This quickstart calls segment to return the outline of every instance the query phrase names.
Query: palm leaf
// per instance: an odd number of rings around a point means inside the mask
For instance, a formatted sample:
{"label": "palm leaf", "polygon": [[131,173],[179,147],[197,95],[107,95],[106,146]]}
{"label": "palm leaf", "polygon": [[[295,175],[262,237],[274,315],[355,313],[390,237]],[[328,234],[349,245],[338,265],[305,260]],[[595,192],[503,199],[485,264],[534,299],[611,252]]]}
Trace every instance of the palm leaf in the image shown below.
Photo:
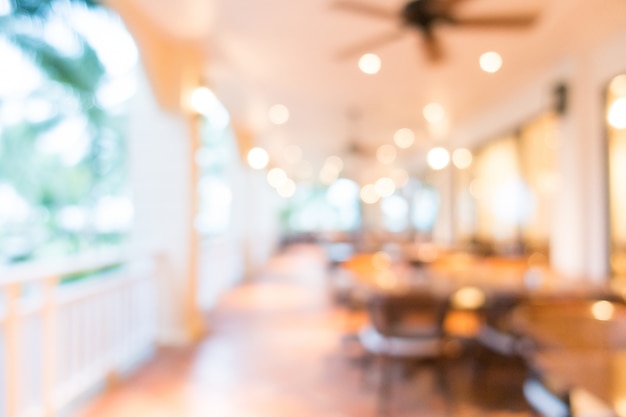
{"label": "palm leaf", "polygon": [[[57,0],[11,0],[12,11],[16,15],[37,18],[44,18]],[[95,7],[100,6],[100,0],[70,0],[72,3],[79,4],[89,7]]]}
{"label": "palm leaf", "polygon": [[74,57],[63,54],[39,37],[23,33],[12,34],[9,39],[24,52],[33,58],[39,67],[49,78],[66,86],[80,95],[91,97],[105,74],[105,70],[94,49],[80,37],[82,52],[79,56]]}

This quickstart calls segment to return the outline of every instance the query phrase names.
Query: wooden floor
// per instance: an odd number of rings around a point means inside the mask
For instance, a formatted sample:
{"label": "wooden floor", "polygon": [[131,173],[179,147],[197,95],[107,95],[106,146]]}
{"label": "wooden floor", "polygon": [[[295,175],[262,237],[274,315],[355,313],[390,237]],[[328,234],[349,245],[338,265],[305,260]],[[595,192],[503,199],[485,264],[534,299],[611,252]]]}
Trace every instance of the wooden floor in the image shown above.
{"label": "wooden floor", "polygon": [[[309,247],[296,247],[274,258],[254,282],[236,288],[221,301],[219,307],[207,318],[211,327],[208,337],[193,347],[161,349],[155,359],[84,407],[72,417],[175,417],[198,416],[240,417],[376,417],[375,372],[365,373],[353,359],[359,352],[341,341],[346,331],[359,323],[360,316],[347,316],[342,310],[332,306],[325,287],[327,272],[317,249]],[[522,368],[507,361],[476,373],[472,359],[462,356],[454,360],[446,375],[450,388],[448,395],[442,395],[433,373],[426,369],[398,383],[393,395],[391,416],[395,417],[414,416],[432,417],[443,416],[478,417],[531,416],[521,394]]]}

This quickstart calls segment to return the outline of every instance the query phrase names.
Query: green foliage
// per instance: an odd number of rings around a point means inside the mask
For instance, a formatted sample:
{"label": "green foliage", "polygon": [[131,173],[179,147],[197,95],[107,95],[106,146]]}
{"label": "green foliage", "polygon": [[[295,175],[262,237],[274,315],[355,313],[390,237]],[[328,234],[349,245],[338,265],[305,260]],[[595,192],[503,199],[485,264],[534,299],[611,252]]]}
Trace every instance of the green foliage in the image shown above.
{"label": "green foliage", "polygon": [[[12,9],[14,14],[18,16],[22,16],[44,18],[49,13],[53,6],[58,0],[11,0]],[[89,7],[95,7],[100,5],[100,1],[96,0],[70,0],[72,3],[79,4]]]}
{"label": "green foliage", "polygon": [[[96,93],[108,75],[96,51],[79,32],[74,31],[75,39],[80,46],[77,53],[69,55],[57,49],[46,41],[43,30],[45,20],[54,10],[54,1],[12,0],[12,14],[0,17],[0,33],[34,62],[45,78],[41,87],[23,100],[38,99],[50,103],[56,109],[47,119],[35,122],[26,120],[12,125],[0,125],[0,184],[9,183],[29,205],[32,212],[26,222],[11,225],[8,229],[0,230],[0,264],[5,259],[16,261],[39,257],[46,257],[75,252],[95,244],[118,244],[124,237],[119,233],[95,233],[91,224],[83,231],[66,231],[59,222],[59,211],[67,207],[81,207],[89,211],[101,197],[107,195],[118,195],[125,189],[127,181],[124,115],[111,113],[97,104]],[[80,160],[69,164],[57,153],[39,151],[42,139],[65,121],[78,118],[86,122],[84,135],[88,138],[87,152]],[[70,0],[91,7],[97,6],[99,2],[91,0]],[[10,99],[0,96],[0,107]]]}

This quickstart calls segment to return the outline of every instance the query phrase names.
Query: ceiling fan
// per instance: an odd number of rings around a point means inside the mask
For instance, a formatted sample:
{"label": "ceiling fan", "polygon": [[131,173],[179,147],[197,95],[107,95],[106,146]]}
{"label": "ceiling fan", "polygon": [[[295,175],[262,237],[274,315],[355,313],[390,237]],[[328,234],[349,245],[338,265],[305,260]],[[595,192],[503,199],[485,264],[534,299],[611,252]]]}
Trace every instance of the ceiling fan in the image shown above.
{"label": "ceiling fan", "polygon": [[340,51],[337,58],[347,58],[365,53],[377,47],[404,36],[406,28],[416,29],[421,33],[427,57],[432,61],[440,61],[444,55],[440,41],[435,32],[436,27],[442,25],[467,28],[505,29],[514,28],[528,28],[537,20],[537,14],[522,13],[513,15],[496,15],[463,17],[456,14],[454,7],[468,0],[411,0],[399,11],[391,10],[357,0],[336,0],[331,4],[334,8],[376,18],[401,22],[401,28],[375,37]]}

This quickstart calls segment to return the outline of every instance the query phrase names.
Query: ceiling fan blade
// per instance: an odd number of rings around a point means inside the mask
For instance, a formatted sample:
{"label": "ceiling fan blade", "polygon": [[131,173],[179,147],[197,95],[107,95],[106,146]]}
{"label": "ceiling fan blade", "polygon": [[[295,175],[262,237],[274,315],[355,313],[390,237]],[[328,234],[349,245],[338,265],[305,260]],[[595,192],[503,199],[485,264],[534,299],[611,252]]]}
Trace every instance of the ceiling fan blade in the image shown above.
{"label": "ceiling fan blade", "polygon": [[347,11],[359,13],[363,15],[377,18],[390,19],[394,19],[394,20],[398,18],[398,14],[395,10],[391,10],[368,4],[356,1],[346,0],[337,0],[332,3],[332,7],[337,9],[341,9]]}
{"label": "ceiling fan blade", "polygon": [[532,26],[536,21],[538,17],[535,13],[531,15],[505,16],[490,16],[468,17],[459,18],[455,17],[451,20],[454,25],[467,27],[498,28],[526,28]]}
{"label": "ceiling fan blade", "polygon": [[398,39],[405,34],[405,30],[397,30],[392,32],[386,33],[366,40],[357,44],[341,50],[336,56],[337,59],[345,59],[366,53],[382,45],[395,40]]}

